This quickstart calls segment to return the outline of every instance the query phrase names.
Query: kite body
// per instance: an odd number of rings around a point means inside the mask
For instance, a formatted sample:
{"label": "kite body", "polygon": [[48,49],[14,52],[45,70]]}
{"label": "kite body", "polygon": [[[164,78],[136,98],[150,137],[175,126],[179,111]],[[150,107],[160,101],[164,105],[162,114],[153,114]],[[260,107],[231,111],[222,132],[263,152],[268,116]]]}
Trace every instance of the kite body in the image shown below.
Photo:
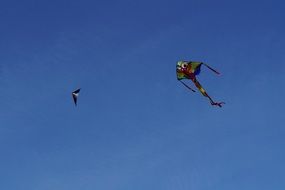
{"label": "kite body", "polygon": [[80,88],[72,92],[72,96],[74,101],[75,106],[77,106],[77,100],[79,95],[80,89]]}
{"label": "kite body", "polygon": [[205,90],[198,81],[196,77],[196,76],[200,74],[202,64],[203,65],[204,65],[211,70],[217,74],[221,74],[206,64],[202,62],[186,61],[178,61],[176,67],[177,79],[186,87],[192,91],[195,92],[195,91],[181,80],[186,79],[191,80],[201,93],[201,94],[209,99],[211,104],[217,106],[222,107],[222,104],[224,104],[224,102],[214,102],[210,96],[209,96]]}

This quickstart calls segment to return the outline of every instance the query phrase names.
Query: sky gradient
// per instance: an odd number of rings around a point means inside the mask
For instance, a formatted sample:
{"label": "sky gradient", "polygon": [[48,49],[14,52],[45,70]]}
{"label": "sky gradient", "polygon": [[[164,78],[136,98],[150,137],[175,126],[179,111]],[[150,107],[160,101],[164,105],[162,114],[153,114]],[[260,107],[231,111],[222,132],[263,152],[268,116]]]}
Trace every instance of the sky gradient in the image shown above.
{"label": "sky gradient", "polygon": [[[0,189],[11,190],[95,190],[228,190],[285,190],[284,116],[285,42],[284,1],[212,1],[208,0],[136,1],[79,1],[0,1],[0,83],[1,87],[0,126]],[[214,100],[227,102],[223,108],[213,107],[199,92],[193,93],[176,81],[175,67],[178,60],[192,60],[205,62],[222,73],[220,77],[203,67],[198,79]],[[76,108],[73,103],[71,91],[82,88]]]}

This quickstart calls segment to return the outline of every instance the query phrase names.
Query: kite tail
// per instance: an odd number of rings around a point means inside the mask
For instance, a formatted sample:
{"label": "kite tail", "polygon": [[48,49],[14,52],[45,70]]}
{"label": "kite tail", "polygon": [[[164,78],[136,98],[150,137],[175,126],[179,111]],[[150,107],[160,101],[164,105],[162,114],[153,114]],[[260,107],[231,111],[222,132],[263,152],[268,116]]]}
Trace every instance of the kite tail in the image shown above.
{"label": "kite tail", "polygon": [[220,75],[220,73],[214,69],[212,68],[208,65],[204,63],[203,63],[205,66],[217,74]]}
{"label": "kite tail", "polygon": [[193,80],[193,81],[195,85],[199,90],[202,94],[203,96],[207,97],[210,101],[211,105],[213,105],[221,107],[223,106],[221,105],[226,103],[222,102],[214,102],[212,98],[209,96],[205,90],[201,85],[195,77]]}
{"label": "kite tail", "polygon": [[217,106],[222,107],[222,104],[225,104],[225,102],[211,102],[211,104]]}
{"label": "kite tail", "polygon": [[182,81],[180,80],[179,80],[185,87],[194,92],[197,92],[194,90]]}

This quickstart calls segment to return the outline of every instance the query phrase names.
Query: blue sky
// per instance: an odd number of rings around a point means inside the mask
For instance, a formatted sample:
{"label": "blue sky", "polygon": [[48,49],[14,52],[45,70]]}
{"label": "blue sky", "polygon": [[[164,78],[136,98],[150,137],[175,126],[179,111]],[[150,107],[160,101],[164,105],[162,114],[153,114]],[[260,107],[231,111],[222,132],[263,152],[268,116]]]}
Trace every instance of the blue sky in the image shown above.
{"label": "blue sky", "polygon": [[[0,2],[0,82],[1,86],[0,127],[0,188],[8,190],[22,189],[37,190],[75,190],[79,189],[130,190],[160,189],[167,190],[229,190],[266,190],[270,189],[281,190],[285,189],[284,160],[285,133],[283,112],[285,104],[284,74],[285,48],[284,2],[280,1],[184,1],[180,0],[172,1],[129,1],[35,1],[36,0]],[[205,68],[198,79],[213,98],[227,103],[222,109],[210,106],[208,100],[198,93],[191,93],[176,80],[175,65],[178,60],[196,60],[205,62],[220,71],[222,75],[218,77]],[[76,108],[72,101],[71,92],[79,87],[83,88]]]}

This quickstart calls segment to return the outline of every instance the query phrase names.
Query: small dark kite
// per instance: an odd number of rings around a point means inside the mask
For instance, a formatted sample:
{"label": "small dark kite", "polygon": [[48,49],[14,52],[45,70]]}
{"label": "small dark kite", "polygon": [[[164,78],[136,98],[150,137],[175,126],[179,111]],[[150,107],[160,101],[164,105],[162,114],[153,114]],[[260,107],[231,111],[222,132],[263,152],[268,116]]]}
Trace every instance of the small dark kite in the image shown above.
{"label": "small dark kite", "polygon": [[79,95],[80,89],[80,88],[72,92],[72,96],[75,104],[77,107],[77,100]]}

